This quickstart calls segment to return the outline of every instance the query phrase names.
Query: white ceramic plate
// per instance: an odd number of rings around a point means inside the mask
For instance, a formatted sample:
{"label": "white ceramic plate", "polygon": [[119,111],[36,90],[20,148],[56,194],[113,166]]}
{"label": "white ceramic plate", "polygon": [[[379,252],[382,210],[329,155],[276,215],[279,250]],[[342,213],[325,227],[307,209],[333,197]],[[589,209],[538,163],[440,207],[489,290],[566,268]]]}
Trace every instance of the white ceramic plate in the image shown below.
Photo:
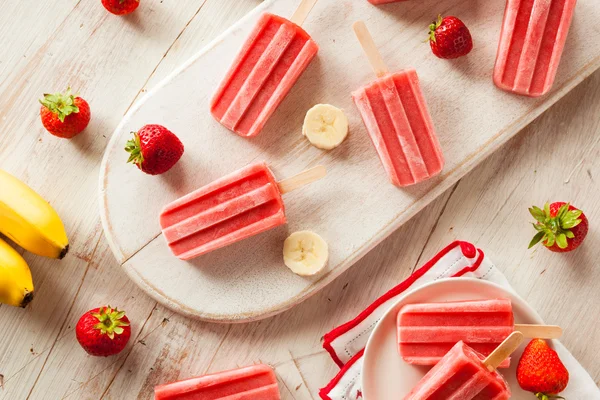
{"label": "white ceramic plate", "polygon": [[[468,278],[450,278],[437,281],[410,292],[404,296],[388,311],[375,328],[366,346],[363,368],[363,395],[366,400],[398,400],[407,395],[430,368],[409,365],[402,360],[398,353],[396,341],[396,317],[401,307],[406,304],[428,302],[436,302],[504,298],[508,298],[512,300],[515,323],[526,324],[544,324],[539,315],[518,295],[490,282]],[[519,387],[516,378],[516,365],[528,340],[513,355],[513,361],[510,368],[500,370],[509,384],[512,392],[511,399],[520,400],[532,400],[532,394],[524,391]]]}

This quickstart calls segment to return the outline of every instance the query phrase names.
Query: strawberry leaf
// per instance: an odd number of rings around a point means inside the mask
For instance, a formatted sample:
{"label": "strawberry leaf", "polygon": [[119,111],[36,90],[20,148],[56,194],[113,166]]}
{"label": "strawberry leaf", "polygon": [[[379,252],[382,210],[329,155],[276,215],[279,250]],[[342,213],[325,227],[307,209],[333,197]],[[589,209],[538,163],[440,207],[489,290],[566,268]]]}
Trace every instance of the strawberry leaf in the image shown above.
{"label": "strawberry leaf", "polygon": [[545,232],[541,231],[542,232],[538,232],[531,241],[528,248],[530,249],[540,242],[544,237],[545,236]]}
{"label": "strawberry leaf", "polygon": [[547,217],[550,217],[551,216],[550,209],[550,205],[549,203],[545,203],[544,208],[544,212]]}
{"label": "strawberry leaf", "polygon": [[559,248],[564,249],[568,246],[566,234],[562,233],[557,236],[556,237],[556,242]]}
{"label": "strawberry leaf", "polygon": [[529,211],[533,218],[539,222],[543,223],[546,219],[546,217],[543,211],[538,207],[534,206],[531,208],[529,208]]}
{"label": "strawberry leaf", "polygon": [[133,135],[133,139],[128,140],[125,147],[125,150],[130,153],[127,163],[134,163],[140,168],[144,161],[144,158],[141,147],[141,140],[139,134],[136,132],[131,132]]}
{"label": "strawberry leaf", "polygon": [[549,232],[551,233],[547,233],[546,236],[547,240],[546,240],[545,244],[547,247],[551,247],[555,244],[556,240],[554,233]]}

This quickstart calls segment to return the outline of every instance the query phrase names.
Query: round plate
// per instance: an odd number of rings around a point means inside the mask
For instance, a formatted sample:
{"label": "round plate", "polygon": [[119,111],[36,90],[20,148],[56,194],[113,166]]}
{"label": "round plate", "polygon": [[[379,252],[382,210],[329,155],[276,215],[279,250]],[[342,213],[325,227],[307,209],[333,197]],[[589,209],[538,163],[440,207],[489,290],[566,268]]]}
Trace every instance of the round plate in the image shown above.
{"label": "round plate", "polygon": [[[476,279],[464,278],[450,278],[437,281],[410,292],[405,295],[388,311],[375,328],[367,344],[364,357],[363,372],[363,395],[366,400],[396,400],[401,399],[411,391],[430,368],[410,365],[404,362],[398,353],[397,346],[396,317],[402,306],[406,304],[503,298],[508,298],[512,301],[515,323],[522,324],[544,324],[538,314],[519,296],[493,283]],[[531,400],[531,393],[523,391],[519,386],[516,380],[516,367],[527,341],[523,344],[513,355],[510,369],[500,369],[510,386],[512,393],[511,399],[520,400]]]}

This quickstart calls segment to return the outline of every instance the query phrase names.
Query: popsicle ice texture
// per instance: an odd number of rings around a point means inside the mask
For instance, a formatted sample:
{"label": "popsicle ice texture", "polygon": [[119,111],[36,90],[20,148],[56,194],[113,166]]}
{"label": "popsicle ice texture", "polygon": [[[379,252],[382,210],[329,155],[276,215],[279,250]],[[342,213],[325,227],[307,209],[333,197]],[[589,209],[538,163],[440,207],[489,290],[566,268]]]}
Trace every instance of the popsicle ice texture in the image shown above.
{"label": "popsicle ice texture", "polygon": [[167,205],[160,216],[160,223],[164,237],[173,253],[180,259],[187,260],[252,236],[286,223],[285,209],[278,183],[265,163],[255,163],[205,186]]}
{"label": "popsicle ice texture", "polygon": [[551,88],[554,82],[567,37],[577,0],[507,0],[505,12],[494,73],[494,82],[499,88],[519,94],[535,97],[546,94]]}
{"label": "popsicle ice texture", "polygon": [[443,154],[422,92],[417,74],[413,68],[403,71],[386,75],[356,91],[352,95],[355,103],[359,110],[369,134],[383,165],[393,184],[402,187],[419,183],[440,173],[444,165]]}
{"label": "popsicle ice texture", "polygon": [[417,385],[403,400],[510,400],[511,393],[508,385],[501,375],[496,371],[491,372],[482,361],[482,356],[461,341],[454,345],[450,351],[427,373]]}
{"label": "popsicle ice texture", "polygon": [[248,137],[257,135],[317,53],[319,47],[300,26],[282,17],[268,13],[261,16],[213,98],[211,105],[211,112],[215,119],[229,129],[244,137]]}
{"label": "popsicle ice texture", "polygon": [[[399,351],[404,361],[410,364],[419,365],[435,365],[457,342],[462,341],[478,352],[486,356],[492,353],[514,330],[514,319],[511,301],[507,299],[437,303],[409,304],[401,308],[397,320]],[[511,359],[506,359],[499,367],[509,367]]]}
{"label": "popsicle ice texture", "polygon": [[276,376],[271,368],[265,365],[256,365],[249,367],[202,376],[155,387],[155,400],[271,400],[280,400]]}

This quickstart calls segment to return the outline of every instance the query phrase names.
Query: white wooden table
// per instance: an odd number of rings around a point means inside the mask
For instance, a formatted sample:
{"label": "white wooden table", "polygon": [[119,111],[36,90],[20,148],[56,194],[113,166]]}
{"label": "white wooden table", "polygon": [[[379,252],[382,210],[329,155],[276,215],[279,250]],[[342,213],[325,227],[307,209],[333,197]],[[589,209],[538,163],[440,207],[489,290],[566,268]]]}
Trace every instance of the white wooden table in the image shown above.
{"label": "white wooden table", "polygon": [[[339,370],[320,346],[321,335],[352,317],[384,291],[399,282],[449,242],[457,238],[474,242],[496,262],[517,290],[548,321],[567,328],[563,340],[596,381],[600,381],[597,350],[600,346],[600,268],[596,265],[600,255],[598,227],[600,218],[600,72],[594,74],[532,125],[409,222],[326,289],[290,311],[270,319],[246,325],[216,325],[191,321],[159,306],[126,278],[109,250],[100,225],[96,192],[99,163],[108,139],[124,113],[136,99],[223,30],[261,2],[257,0],[143,0],[138,12],[122,19],[107,14],[97,0],[3,0],[0,23],[0,168],[10,171],[39,191],[62,215],[72,242],[72,252],[61,262],[26,255],[35,279],[37,297],[26,310],[0,305],[0,399],[150,399],[155,384],[262,361],[276,367],[284,399],[317,399],[316,392]],[[548,200],[567,200],[584,209],[593,226],[585,245],[573,254],[557,255],[544,250],[526,251],[532,232],[526,207]],[[133,322],[133,337],[127,349],[118,356],[102,359],[87,356],[75,341],[74,326],[83,311],[104,304],[123,307]],[[91,103],[93,119],[86,132],[70,142],[46,134],[39,121],[37,100],[44,92],[60,90],[69,84]]]}

